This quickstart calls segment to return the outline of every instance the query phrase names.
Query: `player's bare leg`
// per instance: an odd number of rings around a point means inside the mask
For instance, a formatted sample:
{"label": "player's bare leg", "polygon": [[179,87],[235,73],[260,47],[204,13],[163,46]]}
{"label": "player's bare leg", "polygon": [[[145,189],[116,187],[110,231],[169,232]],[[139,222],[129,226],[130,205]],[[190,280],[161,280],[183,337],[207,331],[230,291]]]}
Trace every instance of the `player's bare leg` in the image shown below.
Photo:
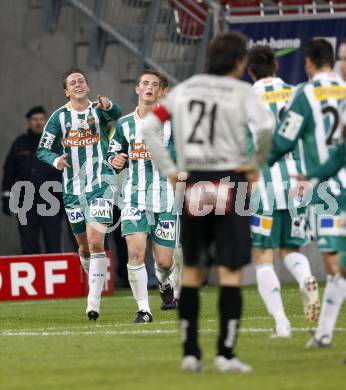
{"label": "player's bare leg", "polygon": [[304,314],[307,321],[313,322],[318,320],[320,313],[321,306],[319,298],[317,279],[312,275],[309,262],[306,256],[294,249],[285,249],[280,249],[280,256],[286,268],[298,283],[301,293],[304,310]]}
{"label": "player's bare leg", "polygon": [[101,223],[93,222],[86,225],[86,233],[90,255],[89,278],[89,288],[87,313],[90,320],[95,320],[99,317],[102,291],[106,280],[107,268],[107,258],[104,249],[104,239],[107,227]]}
{"label": "player's bare leg", "polygon": [[281,295],[281,285],[273,266],[274,260],[274,249],[269,249],[255,248],[254,252],[256,263],[256,277],[258,290],[264,302],[269,314],[272,315],[275,321],[275,331],[273,337],[278,337],[283,338],[290,337],[291,333],[291,328],[290,323],[285,313]]}
{"label": "player's bare leg", "polygon": [[161,308],[163,310],[170,310],[176,308],[176,303],[174,299],[174,294],[173,285],[170,280],[170,276],[172,275],[175,266],[173,258],[174,248],[165,247],[154,242],[152,244],[153,253],[155,261],[155,270],[156,276],[159,282],[159,288],[162,301]]}
{"label": "player's bare leg", "polygon": [[125,236],[128,249],[128,267],[127,265],[129,282],[133,294],[138,306],[138,310],[134,322],[137,323],[151,322],[153,320],[149,304],[147,283],[148,285],[148,277],[145,265],[145,255],[147,243],[147,233],[134,233]]}
{"label": "player's bare leg", "polygon": [[80,262],[83,269],[87,274],[89,273],[90,257],[90,252],[86,232],[83,233],[74,235],[76,239],[78,246],[78,251],[80,259]]}

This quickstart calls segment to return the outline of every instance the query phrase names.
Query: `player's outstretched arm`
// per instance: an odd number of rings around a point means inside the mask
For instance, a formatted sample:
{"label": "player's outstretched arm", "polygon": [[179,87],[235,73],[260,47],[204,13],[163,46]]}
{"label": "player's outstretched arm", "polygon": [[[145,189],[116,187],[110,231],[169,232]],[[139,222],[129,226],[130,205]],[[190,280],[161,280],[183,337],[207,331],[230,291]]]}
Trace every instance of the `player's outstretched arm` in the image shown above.
{"label": "player's outstretched arm", "polygon": [[318,179],[319,184],[320,183],[327,180],[331,177],[337,174],[340,169],[346,165],[346,147],[345,143],[340,143],[337,147],[330,155],[328,159],[324,164],[318,166],[311,170],[305,175],[308,180],[314,179]]}
{"label": "player's outstretched arm", "polygon": [[95,107],[97,109],[102,111],[102,114],[106,122],[108,122],[112,120],[116,120],[120,118],[122,113],[121,111],[121,107],[116,103],[111,101],[109,98],[104,96],[98,95],[97,98],[97,103]]}

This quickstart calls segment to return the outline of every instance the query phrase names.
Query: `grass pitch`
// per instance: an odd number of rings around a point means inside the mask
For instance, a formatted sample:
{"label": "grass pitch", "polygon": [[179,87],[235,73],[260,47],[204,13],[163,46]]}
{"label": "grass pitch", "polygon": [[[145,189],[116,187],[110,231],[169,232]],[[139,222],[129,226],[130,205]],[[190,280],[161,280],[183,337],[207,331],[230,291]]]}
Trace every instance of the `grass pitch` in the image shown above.
{"label": "grass pitch", "polygon": [[342,390],[346,388],[346,365],[342,363],[346,356],[346,306],[342,308],[334,339],[334,347],[329,350],[304,350],[304,344],[309,338],[308,331],[309,325],[303,318],[300,297],[297,287],[289,285],[283,288],[284,304],[294,330],[291,340],[269,339],[274,323],[266,312],[256,289],[252,287],[244,289],[245,310],[237,351],[240,358],[253,366],[254,372],[248,375],[229,373],[221,374],[214,371],[213,364],[217,333],[217,321],[216,312],[217,292],[216,288],[204,288],[202,294],[201,344],[203,349],[204,372],[200,373],[183,373],[179,368],[181,355],[180,340],[175,312],[162,312],[159,308],[160,299],[158,291],[151,292],[151,304],[155,321],[151,324],[130,324],[137,308],[129,292],[122,292],[103,300],[101,318],[95,323],[88,322],[85,313],[85,299],[15,302],[0,302],[0,390],[60,390],[169,389],[238,389],[293,390],[324,389]]}

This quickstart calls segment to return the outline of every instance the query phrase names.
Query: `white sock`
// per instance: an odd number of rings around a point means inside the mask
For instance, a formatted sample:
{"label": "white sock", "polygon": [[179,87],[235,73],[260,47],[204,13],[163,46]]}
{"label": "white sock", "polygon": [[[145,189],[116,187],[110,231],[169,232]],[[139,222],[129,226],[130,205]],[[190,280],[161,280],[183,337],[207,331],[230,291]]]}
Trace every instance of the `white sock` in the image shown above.
{"label": "white sock", "polygon": [[277,324],[280,323],[289,322],[285,314],[281,296],[280,283],[278,278],[275,272],[273,265],[268,263],[269,264],[262,264],[256,266],[256,274],[258,290],[263,300],[268,311],[274,318]]}
{"label": "white sock", "polygon": [[179,300],[180,296],[181,287],[182,269],[183,262],[182,257],[182,249],[177,247],[174,251],[173,260],[174,258],[174,268],[170,277],[171,284],[173,285],[174,294],[174,298]]}
{"label": "white sock", "polygon": [[105,283],[107,271],[107,265],[108,263],[105,252],[98,253],[91,253],[90,259],[89,274],[89,286],[88,303],[88,307],[87,311],[94,310],[98,312],[100,311],[100,303],[102,291]]}
{"label": "white sock", "polygon": [[316,339],[319,339],[323,336],[329,336],[331,339],[333,334],[334,329],[337,319],[343,300],[342,291],[338,285],[338,275],[334,278],[330,275],[328,275],[323,297],[322,307],[318,323],[318,326],[315,335]]}
{"label": "white sock", "polygon": [[169,278],[173,271],[175,266],[173,262],[173,265],[168,269],[164,269],[158,266],[156,262],[155,263],[155,274],[160,284],[165,285],[170,284],[170,282]]}
{"label": "white sock", "polygon": [[284,259],[284,264],[290,273],[296,280],[298,283],[301,289],[304,281],[307,277],[312,276],[309,262],[306,256],[298,252],[294,252],[287,255]]}
{"label": "white sock", "polygon": [[87,274],[89,273],[90,259],[90,257],[84,257],[80,255],[80,262],[83,269]]}
{"label": "white sock", "polygon": [[346,279],[339,274],[335,276],[335,281],[337,284],[341,292],[343,299],[346,299]]}
{"label": "white sock", "polygon": [[148,282],[148,277],[146,268],[144,264],[138,266],[128,265],[127,266],[129,283],[131,287],[133,295],[137,303],[139,311],[143,311],[151,313],[150,306],[149,308],[148,290],[147,286]]}

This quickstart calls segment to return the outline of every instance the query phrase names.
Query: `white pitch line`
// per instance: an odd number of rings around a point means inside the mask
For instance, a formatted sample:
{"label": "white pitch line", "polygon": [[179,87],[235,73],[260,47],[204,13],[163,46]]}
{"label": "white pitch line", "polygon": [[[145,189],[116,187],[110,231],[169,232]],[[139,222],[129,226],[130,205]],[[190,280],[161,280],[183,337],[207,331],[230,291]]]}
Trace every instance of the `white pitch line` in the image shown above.
{"label": "white pitch line", "polygon": [[[44,332],[30,331],[32,332],[14,331],[0,332],[0,337],[31,336],[68,336],[91,335],[98,335],[96,336],[105,335],[103,336],[112,335],[146,335],[169,334],[178,334],[178,330],[162,330],[158,329],[156,330],[143,329],[139,330],[121,330],[123,331],[112,330],[100,332],[94,331],[86,331],[76,332],[72,331],[50,332],[42,331]],[[244,328],[239,330],[242,333],[271,333],[273,328]],[[315,329],[306,327],[304,328],[293,328],[292,331],[295,332],[306,332],[310,330],[314,330]],[[200,333],[217,333],[217,330],[208,328],[200,331]],[[346,332],[346,328],[336,328],[335,331],[340,332]]]}
{"label": "white pitch line", "polygon": [[[138,327],[138,325],[130,322],[121,322],[119,323],[109,324],[75,325],[66,327],[66,325],[60,327],[54,326],[56,327],[31,328],[7,329],[0,330],[4,333],[7,332],[12,332],[16,331],[21,332],[36,332],[40,331],[44,332],[51,331],[58,331],[62,329],[93,329],[108,328],[131,327]],[[174,325],[178,325],[178,320],[169,320],[165,321],[154,321],[150,326]],[[272,320],[271,316],[256,317],[252,317],[242,318],[242,321],[259,320],[263,321],[268,320]],[[209,319],[201,321],[204,323],[214,323],[218,321],[217,319]],[[302,318],[305,316],[299,315],[293,315],[289,318]]]}
{"label": "white pitch line", "polygon": [[[86,296],[81,298],[51,299],[43,299],[45,300],[38,299],[23,301],[17,300],[19,301],[1,301],[0,299],[0,304],[9,305],[46,305],[57,304],[64,300],[69,301],[86,299]],[[116,300],[131,300],[135,299],[130,295],[126,296],[117,296],[115,291],[115,296],[105,296],[104,299],[107,300],[113,299]],[[283,291],[283,294],[288,293],[299,293],[298,287],[295,289],[288,289]],[[257,288],[252,290],[246,290],[245,294],[258,294]],[[207,295],[207,293],[202,291],[201,296]],[[217,287],[214,288],[217,290]]]}

